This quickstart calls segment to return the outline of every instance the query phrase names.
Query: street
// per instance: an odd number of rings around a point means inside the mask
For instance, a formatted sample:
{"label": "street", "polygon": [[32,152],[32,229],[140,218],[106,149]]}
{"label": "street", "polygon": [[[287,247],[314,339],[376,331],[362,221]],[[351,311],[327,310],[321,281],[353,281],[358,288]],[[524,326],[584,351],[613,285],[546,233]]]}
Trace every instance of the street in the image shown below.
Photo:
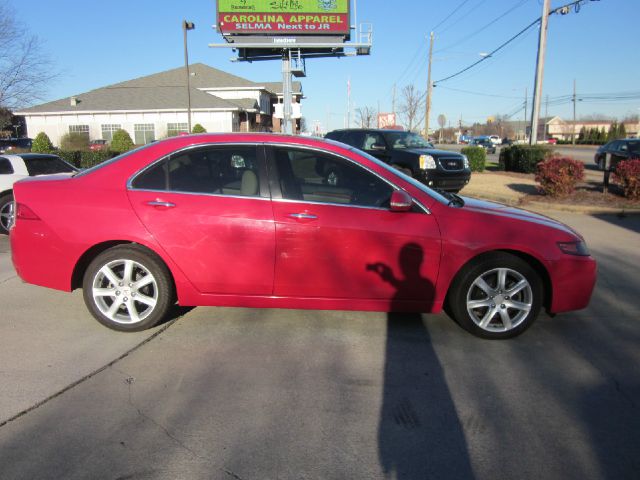
{"label": "street", "polygon": [[80,291],[68,294],[21,283],[12,268],[7,237],[0,236],[0,362],[4,387],[0,392],[0,478],[118,478],[323,479],[430,478],[633,479],[640,470],[640,348],[640,286],[636,267],[640,262],[640,216],[593,216],[561,213],[551,214],[581,232],[599,263],[598,283],[589,308],[551,318],[545,314],[523,335],[510,341],[483,341],[468,334],[443,314],[422,316],[355,312],[205,308],[177,311],[177,319],[146,332],[123,335],[100,326],[86,311]]}

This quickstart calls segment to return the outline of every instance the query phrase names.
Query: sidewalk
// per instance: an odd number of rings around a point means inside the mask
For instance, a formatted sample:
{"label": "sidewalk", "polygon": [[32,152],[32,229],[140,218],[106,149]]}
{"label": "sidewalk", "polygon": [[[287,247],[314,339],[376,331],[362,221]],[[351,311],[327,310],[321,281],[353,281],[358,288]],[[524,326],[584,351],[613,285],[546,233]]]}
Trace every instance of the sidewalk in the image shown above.
{"label": "sidewalk", "polygon": [[558,201],[554,202],[542,201],[533,201],[526,197],[537,192],[537,183],[529,177],[512,176],[504,173],[484,171],[486,172],[472,172],[470,183],[460,192],[461,195],[480,199],[493,201],[538,212],[555,211],[566,211],[585,214],[600,214],[604,213],[617,214],[640,213],[640,206],[628,208],[573,204],[569,202]]}

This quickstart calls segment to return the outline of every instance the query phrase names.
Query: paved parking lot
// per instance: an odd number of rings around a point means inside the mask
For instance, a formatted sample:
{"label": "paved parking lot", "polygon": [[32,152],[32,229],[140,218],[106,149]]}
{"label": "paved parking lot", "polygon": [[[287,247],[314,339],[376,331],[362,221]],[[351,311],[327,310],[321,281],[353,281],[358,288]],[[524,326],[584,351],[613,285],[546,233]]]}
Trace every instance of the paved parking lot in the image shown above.
{"label": "paved parking lot", "polygon": [[636,266],[640,264],[640,217],[555,215],[583,233],[599,263],[598,285],[589,309],[552,318],[545,315],[521,338],[501,342],[482,341],[464,332],[445,316],[392,315],[372,313],[198,308],[182,313],[181,318],[145,333],[125,334],[108,331],[89,317],[79,291],[71,295],[22,284],[13,271],[6,237],[0,237],[0,354],[0,478],[195,478],[248,479],[443,478],[563,478],[636,478],[640,467],[640,348],[640,284]]}

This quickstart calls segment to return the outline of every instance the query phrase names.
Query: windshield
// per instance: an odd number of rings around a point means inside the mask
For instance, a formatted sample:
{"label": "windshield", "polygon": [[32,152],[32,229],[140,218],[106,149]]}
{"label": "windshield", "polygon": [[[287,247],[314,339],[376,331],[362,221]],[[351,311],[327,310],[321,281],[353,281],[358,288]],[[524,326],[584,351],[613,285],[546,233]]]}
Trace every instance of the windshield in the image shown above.
{"label": "windshield", "polygon": [[629,152],[636,154],[640,154],[640,142],[629,142],[628,147]]}
{"label": "windshield", "polygon": [[384,136],[387,142],[393,150],[402,150],[410,148],[433,148],[433,145],[426,141],[424,138],[417,134],[410,132],[386,132]]}

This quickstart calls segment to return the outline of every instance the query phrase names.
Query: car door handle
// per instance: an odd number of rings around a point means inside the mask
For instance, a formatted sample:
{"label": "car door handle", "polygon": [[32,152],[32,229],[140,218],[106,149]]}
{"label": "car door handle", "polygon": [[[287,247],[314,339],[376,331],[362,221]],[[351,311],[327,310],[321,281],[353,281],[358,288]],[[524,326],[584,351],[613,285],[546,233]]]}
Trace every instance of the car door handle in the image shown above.
{"label": "car door handle", "polygon": [[157,207],[172,208],[176,206],[174,203],[161,201],[159,200],[155,200],[157,201],[150,201],[146,202],[147,205]]}
{"label": "car door handle", "polygon": [[318,218],[317,216],[313,214],[303,213],[292,213],[287,216],[300,220],[313,220]]}

